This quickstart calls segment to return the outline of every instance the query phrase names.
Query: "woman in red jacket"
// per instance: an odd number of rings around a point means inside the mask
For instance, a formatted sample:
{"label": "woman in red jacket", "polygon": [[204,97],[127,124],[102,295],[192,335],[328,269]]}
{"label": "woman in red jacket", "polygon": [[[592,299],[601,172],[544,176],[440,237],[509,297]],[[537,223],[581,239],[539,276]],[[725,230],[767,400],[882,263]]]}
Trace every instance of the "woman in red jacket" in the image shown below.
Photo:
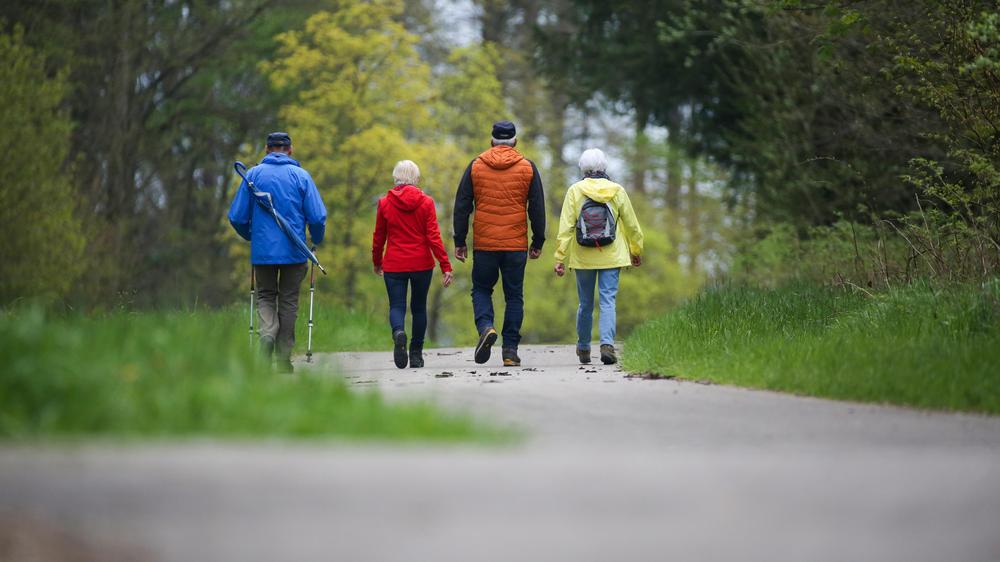
{"label": "woman in red jacket", "polygon": [[[372,252],[374,272],[384,278],[389,300],[389,316],[394,344],[394,363],[399,368],[405,368],[409,359],[410,366],[417,368],[424,366],[422,351],[427,322],[426,301],[431,282],[435,256],[443,272],[442,285],[447,288],[453,280],[452,268],[442,242],[433,199],[416,186],[419,179],[419,167],[409,159],[397,163],[393,171],[395,187],[378,201]],[[412,338],[407,356],[407,338],[404,327],[408,283],[411,292],[410,307],[412,318]]]}

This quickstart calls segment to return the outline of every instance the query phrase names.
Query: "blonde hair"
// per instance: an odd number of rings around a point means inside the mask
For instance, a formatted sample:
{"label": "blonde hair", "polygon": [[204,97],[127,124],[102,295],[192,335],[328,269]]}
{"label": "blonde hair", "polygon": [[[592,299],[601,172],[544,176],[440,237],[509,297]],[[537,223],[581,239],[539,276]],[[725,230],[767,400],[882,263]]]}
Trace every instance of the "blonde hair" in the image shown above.
{"label": "blonde hair", "polygon": [[405,184],[416,185],[420,178],[420,171],[418,166],[411,160],[403,160],[396,163],[392,173],[395,185],[400,185]]}

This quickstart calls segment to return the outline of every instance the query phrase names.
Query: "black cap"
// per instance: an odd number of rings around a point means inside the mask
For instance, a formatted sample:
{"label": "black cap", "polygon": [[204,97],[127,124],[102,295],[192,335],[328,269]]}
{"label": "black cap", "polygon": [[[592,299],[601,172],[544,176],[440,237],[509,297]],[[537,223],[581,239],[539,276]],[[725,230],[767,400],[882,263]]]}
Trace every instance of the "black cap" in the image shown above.
{"label": "black cap", "polygon": [[516,135],[515,125],[509,121],[500,121],[493,124],[492,133],[492,138],[500,140],[506,140],[514,138]]}
{"label": "black cap", "polygon": [[284,146],[291,146],[292,143],[289,134],[284,132],[273,132],[268,135],[267,140],[267,147]]}

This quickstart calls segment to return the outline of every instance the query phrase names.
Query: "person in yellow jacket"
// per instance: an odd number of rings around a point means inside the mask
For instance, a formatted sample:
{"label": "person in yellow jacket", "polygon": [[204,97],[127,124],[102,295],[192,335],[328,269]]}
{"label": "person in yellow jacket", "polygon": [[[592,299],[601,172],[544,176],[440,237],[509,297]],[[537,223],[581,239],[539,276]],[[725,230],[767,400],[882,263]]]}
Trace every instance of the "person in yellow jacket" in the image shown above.
{"label": "person in yellow jacket", "polygon": [[604,364],[617,363],[614,341],[616,333],[616,300],[619,284],[620,268],[630,266],[640,266],[643,247],[643,234],[627,193],[622,186],[610,180],[606,173],[608,159],[600,149],[584,150],[578,164],[585,178],[569,187],[562,208],[557,240],[555,273],[561,277],[568,268],[575,271],[579,300],[576,325],[578,337],[577,354],[581,363],[590,363],[595,283],[598,290],[600,309],[599,327],[601,359]]}

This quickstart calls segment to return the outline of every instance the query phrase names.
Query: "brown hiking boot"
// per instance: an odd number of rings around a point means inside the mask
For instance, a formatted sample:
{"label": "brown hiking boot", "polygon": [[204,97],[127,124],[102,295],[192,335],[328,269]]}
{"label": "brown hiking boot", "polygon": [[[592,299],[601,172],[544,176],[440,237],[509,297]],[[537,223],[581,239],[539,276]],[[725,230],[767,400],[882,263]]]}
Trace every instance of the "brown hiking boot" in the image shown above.
{"label": "brown hiking boot", "polygon": [[479,341],[475,350],[474,359],[477,364],[481,364],[486,363],[490,358],[492,345],[497,341],[497,333],[494,328],[490,327],[483,331],[480,335]]}
{"label": "brown hiking boot", "polygon": [[503,366],[521,366],[521,361],[517,354],[516,348],[503,348],[502,350]]}
{"label": "brown hiking boot", "polygon": [[578,357],[581,364],[589,364],[591,361],[591,348],[583,349],[579,349],[579,347],[576,351]]}
{"label": "brown hiking boot", "polygon": [[609,344],[602,344],[600,350],[601,348],[601,359],[603,364],[608,365],[613,364],[617,362],[617,358],[614,346]]}

